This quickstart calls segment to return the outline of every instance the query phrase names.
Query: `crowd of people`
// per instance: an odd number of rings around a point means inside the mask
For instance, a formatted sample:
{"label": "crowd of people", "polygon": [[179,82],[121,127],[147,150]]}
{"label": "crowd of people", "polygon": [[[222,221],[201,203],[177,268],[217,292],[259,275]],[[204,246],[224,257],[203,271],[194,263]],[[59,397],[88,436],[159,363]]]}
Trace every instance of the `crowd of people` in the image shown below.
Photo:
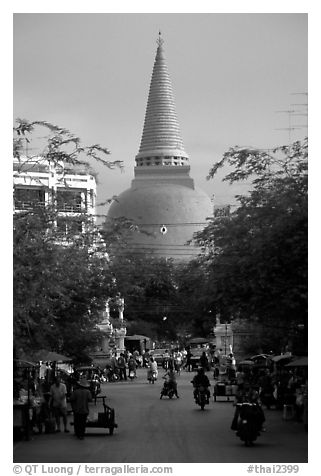
{"label": "crowd of people", "polygon": [[[230,353],[226,357],[221,350],[213,347],[202,349],[198,362],[198,371],[192,380],[195,400],[197,386],[201,385],[205,387],[208,401],[210,397],[210,382],[206,373],[212,372],[213,383],[214,389],[219,381],[233,385],[238,390],[233,394],[236,410],[232,427],[237,417],[237,404],[244,401],[249,400],[256,403],[259,408],[262,428],[265,420],[263,408],[268,410],[272,408],[283,409],[289,405],[294,411],[294,418],[298,421],[303,421],[307,426],[307,374],[296,369],[288,369],[283,366],[270,365],[260,366],[256,365],[248,366],[237,365],[234,355]],[[47,432],[59,431],[69,432],[67,424],[67,399],[74,414],[75,435],[82,440],[84,433],[85,422],[89,412],[88,403],[92,400],[93,396],[89,389],[89,372],[83,374],[75,372],[68,378],[62,378],[67,375],[58,371],[55,363],[41,363],[39,367],[24,370],[20,383],[14,382],[14,398],[18,401],[28,401],[31,407],[39,406],[35,419],[34,424],[38,425],[39,431],[43,430],[42,425]],[[114,352],[108,358],[103,368],[96,367],[90,378],[95,378],[103,382],[113,381],[111,375],[117,375],[117,380],[126,381],[132,372],[137,378],[137,368],[145,368],[148,381],[153,373],[156,380],[158,376],[158,367],[153,351],[140,352],[136,349],[132,352],[127,350],[118,354]],[[174,395],[179,398],[177,382],[177,377],[182,370],[189,372],[194,369],[191,362],[193,356],[192,349],[177,348],[172,350],[165,350],[159,363],[164,370],[164,377],[168,385],[173,387]]]}

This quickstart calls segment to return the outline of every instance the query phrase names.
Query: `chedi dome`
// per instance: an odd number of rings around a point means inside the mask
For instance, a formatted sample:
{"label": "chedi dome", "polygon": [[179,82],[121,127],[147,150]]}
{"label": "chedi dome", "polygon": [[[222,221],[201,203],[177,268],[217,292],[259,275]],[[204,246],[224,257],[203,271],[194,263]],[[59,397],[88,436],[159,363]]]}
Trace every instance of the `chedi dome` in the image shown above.
{"label": "chedi dome", "polygon": [[172,258],[176,260],[190,260],[200,251],[196,246],[187,243],[192,239],[194,233],[203,229],[206,225],[206,219],[213,216],[213,208],[209,197],[202,191],[194,186],[194,181],[189,175],[190,168],[188,155],[186,154],[180,132],[172,89],[164,54],[163,41],[159,34],[157,50],[150,87],[143,131],[139,152],[136,156],[135,177],[130,188],[117,196],[117,200],[113,202],[109,210],[106,225],[115,218],[125,217],[133,222],[138,227],[132,233],[127,249],[129,254],[151,254],[157,257]]}

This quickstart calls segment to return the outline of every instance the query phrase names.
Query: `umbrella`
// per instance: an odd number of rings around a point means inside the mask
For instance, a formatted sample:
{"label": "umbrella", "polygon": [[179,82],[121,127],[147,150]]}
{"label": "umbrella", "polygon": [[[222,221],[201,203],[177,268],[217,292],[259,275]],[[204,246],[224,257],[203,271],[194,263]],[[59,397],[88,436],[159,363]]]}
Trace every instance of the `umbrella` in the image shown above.
{"label": "umbrella", "polygon": [[286,367],[307,367],[308,365],[308,356],[304,356],[288,364],[286,364]]}
{"label": "umbrella", "polygon": [[36,352],[34,358],[38,358],[36,359],[39,360],[47,362],[67,362],[72,360],[71,358],[55,352],[49,351],[43,349]]}

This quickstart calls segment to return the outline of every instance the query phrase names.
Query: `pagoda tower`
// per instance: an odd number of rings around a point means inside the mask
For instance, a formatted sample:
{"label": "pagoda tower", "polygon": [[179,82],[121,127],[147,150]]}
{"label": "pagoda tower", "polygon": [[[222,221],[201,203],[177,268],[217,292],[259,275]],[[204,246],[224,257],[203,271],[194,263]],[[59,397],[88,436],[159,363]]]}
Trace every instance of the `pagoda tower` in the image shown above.
{"label": "pagoda tower", "polygon": [[194,258],[200,249],[189,243],[194,233],[201,230],[205,227],[207,218],[213,216],[213,208],[209,197],[202,191],[195,187],[194,180],[189,176],[190,171],[189,158],[184,147],[177,117],[172,87],[164,53],[163,40],[159,32],[158,44],[150,86],[143,130],[139,151],[135,158],[134,179],[129,189],[120,194],[111,206],[108,213],[107,224],[111,220],[121,217],[131,220],[136,227],[131,236],[126,250],[130,255],[139,253],[185,261]]}

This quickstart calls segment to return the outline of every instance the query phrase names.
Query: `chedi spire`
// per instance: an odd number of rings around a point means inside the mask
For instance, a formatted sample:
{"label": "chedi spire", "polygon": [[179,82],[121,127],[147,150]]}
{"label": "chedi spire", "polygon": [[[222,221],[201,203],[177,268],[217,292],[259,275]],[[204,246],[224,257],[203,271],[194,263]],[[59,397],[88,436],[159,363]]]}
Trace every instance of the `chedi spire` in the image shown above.
{"label": "chedi spire", "polygon": [[159,36],[157,40],[158,45],[152,74],[141,142],[139,152],[136,156],[136,162],[137,166],[152,165],[188,165],[188,156],[185,152],[178,121],[172,87],[165,58],[163,44],[164,42],[159,31]]}

